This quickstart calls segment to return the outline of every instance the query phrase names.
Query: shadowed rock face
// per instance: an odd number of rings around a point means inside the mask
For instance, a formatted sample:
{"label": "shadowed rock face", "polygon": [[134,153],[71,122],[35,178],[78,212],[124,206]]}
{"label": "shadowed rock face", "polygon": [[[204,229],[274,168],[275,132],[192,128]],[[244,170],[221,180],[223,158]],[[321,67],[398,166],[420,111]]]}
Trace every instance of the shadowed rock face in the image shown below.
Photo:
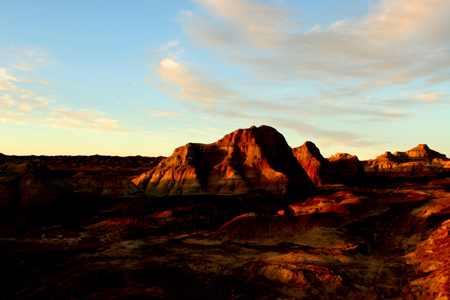
{"label": "shadowed rock face", "polygon": [[365,181],[366,175],[363,167],[357,156],[344,153],[338,153],[328,158],[330,169],[329,167],[329,171],[332,183],[355,183]]}
{"label": "shadowed rock face", "polygon": [[20,162],[37,161],[46,165],[51,171],[60,171],[70,175],[79,172],[118,172],[126,176],[134,176],[139,175],[158,164],[164,157],[127,156],[129,157],[109,156],[96,155],[86,156],[67,156],[62,155],[54,156],[37,156],[33,155],[27,156],[8,156],[0,154],[0,163],[5,162]]}
{"label": "shadowed rock face", "polygon": [[94,173],[79,172],[70,178],[71,180],[74,192],[79,195],[93,196],[112,197],[111,198],[132,196],[138,193],[138,189],[131,179],[118,172],[106,172]]}
{"label": "shadowed rock face", "polygon": [[185,146],[177,148],[173,155],[161,161],[157,167],[142,175],[133,181],[138,185],[145,188],[147,195],[152,196],[217,194],[224,195],[243,194],[253,190],[264,190],[276,194],[285,194],[288,190],[309,191],[313,189],[313,184],[292,153],[292,151],[281,134],[273,128],[267,126],[253,127],[246,129],[239,129],[225,136],[220,140],[211,144],[196,144],[190,143]]}
{"label": "shadowed rock face", "polygon": [[372,176],[401,177],[431,177],[438,176],[443,173],[450,171],[450,160],[445,155],[431,149],[425,144],[420,144],[407,152],[394,152],[396,153],[387,152],[373,160],[366,161],[364,168],[367,175]]}
{"label": "shadowed rock face", "polygon": [[30,222],[38,222],[48,219],[57,218],[59,214],[69,214],[68,219],[73,218],[69,211],[81,203],[87,203],[92,204],[111,200],[116,201],[120,198],[141,197],[142,193],[132,181],[132,177],[140,174],[145,170],[156,165],[162,157],[155,158],[138,156],[134,157],[90,156],[9,156],[0,154],[0,223],[6,224],[20,220],[25,223]]}
{"label": "shadowed rock face", "polygon": [[330,182],[329,166],[329,162],[322,156],[319,150],[313,142],[307,141],[302,146],[292,149],[294,155],[308,175],[311,179],[313,183],[317,186]]}
{"label": "shadowed rock face", "polygon": [[0,165],[0,208],[11,208],[15,206],[28,207],[43,204],[53,204],[59,202],[61,198],[68,190],[68,185],[63,181],[53,176],[48,167],[41,163],[37,162],[11,162]]}

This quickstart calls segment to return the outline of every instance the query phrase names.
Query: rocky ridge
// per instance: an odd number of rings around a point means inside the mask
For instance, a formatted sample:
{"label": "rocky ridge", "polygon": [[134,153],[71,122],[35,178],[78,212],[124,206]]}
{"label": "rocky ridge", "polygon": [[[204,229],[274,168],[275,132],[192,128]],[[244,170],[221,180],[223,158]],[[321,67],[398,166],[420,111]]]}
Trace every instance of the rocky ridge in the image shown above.
{"label": "rocky ridge", "polygon": [[418,177],[434,177],[446,172],[450,172],[450,160],[445,155],[431,149],[425,144],[419,144],[419,145],[406,152],[387,152],[373,160],[364,161],[364,170],[368,176],[397,177],[405,177],[409,178]]}
{"label": "rocky ridge", "polygon": [[294,157],[290,148],[281,134],[273,128],[267,126],[253,127],[246,129],[240,129],[226,135],[217,142],[210,144],[198,144],[190,143],[175,150],[172,156],[162,160],[158,166],[137,178],[134,181],[138,186],[145,189],[146,194],[150,196],[215,194],[222,195],[244,194],[254,190],[264,190],[278,195],[282,195],[289,191],[300,191],[307,192],[313,190],[313,184],[299,163]]}
{"label": "rocky ridge", "polygon": [[294,155],[308,175],[316,186],[319,186],[323,184],[330,183],[331,179],[330,177],[329,170],[330,166],[328,161],[322,155],[319,150],[313,142],[307,141],[302,146],[292,149]]}

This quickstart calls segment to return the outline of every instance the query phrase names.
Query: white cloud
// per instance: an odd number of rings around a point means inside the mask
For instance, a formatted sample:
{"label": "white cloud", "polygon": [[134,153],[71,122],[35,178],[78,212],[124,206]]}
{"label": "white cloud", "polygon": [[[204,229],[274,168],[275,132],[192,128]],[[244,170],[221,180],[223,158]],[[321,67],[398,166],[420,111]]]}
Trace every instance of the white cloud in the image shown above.
{"label": "white cloud", "polygon": [[9,95],[3,95],[1,96],[0,97],[0,107],[8,108],[13,106],[14,102]]}
{"label": "white cloud", "polygon": [[17,111],[28,112],[36,110],[44,110],[51,101],[51,100],[46,97],[42,96],[28,95],[18,95],[12,94],[14,95],[3,94],[5,95],[0,96],[0,107],[7,108],[12,111]]}
{"label": "white cloud", "polygon": [[448,36],[442,35],[442,31],[437,29],[443,26],[448,28],[449,24],[448,20],[448,15],[450,6],[447,0],[385,0],[380,1],[375,11],[370,14],[369,17],[363,20],[357,25],[362,34],[368,34],[371,40],[383,43],[420,37],[429,39],[434,41],[439,40],[448,40]]}
{"label": "white cloud", "polygon": [[209,104],[217,99],[231,98],[234,97],[233,93],[220,83],[214,82],[207,80],[205,75],[200,72],[191,71],[180,63],[176,62],[168,57],[160,62],[160,64],[155,70],[161,80],[166,83],[163,85],[155,85],[177,99],[188,99],[201,104]]}
{"label": "white cloud", "polygon": [[444,96],[443,92],[442,91],[440,92],[429,92],[423,93],[419,95],[418,94],[418,98],[421,100],[432,101],[437,101],[443,98]]}
{"label": "white cloud", "polygon": [[259,76],[268,78],[293,81],[301,79],[328,81],[342,81],[352,78],[360,83],[359,91],[363,92],[375,86],[397,84],[406,84],[416,79],[434,75],[449,68],[450,47],[448,47],[450,26],[450,2],[446,0],[381,0],[365,17],[338,21],[322,29],[318,24],[305,32],[301,32],[301,24],[293,17],[298,17],[286,9],[250,0],[196,0],[210,15],[190,18],[185,21],[186,32],[197,41],[213,50],[222,58],[247,67]]}
{"label": "white cloud", "polygon": [[56,119],[52,118],[48,118],[47,121],[57,127],[69,127],[73,126],[77,128],[81,128],[90,130],[95,131],[124,131],[118,124],[118,120],[104,117],[105,113],[100,111],[94,111],[86,109],[76,110],[71,109],[67,107],[59,107],[61,108],[56,108],[51,111],[52,115],[56,116]]}
{"label": "white cloud", "polygon": [[[83,109],[77,110],[66,107],[54,107],[49,104],[55,101],[56,96],[50,95],[45,95],[21,88],[15,85],[25,85],[33,87],[37,86],[42,87],[51,88],[51,83],[43,81],[37,82],[13,75],[17,70],[10,68],[0,68],[0,90],[5,93],[0,95],[0,119],[5,122],[13,122],[23,124],[38,124],[51,127],[96,132],[114,132],[124,134],[132,134],[119,126],[119,120],[107,117],[105,112]],[[7,57],[8,60],[21,65],[18,69],[28,71],[33,71],[38,67],[44,67],[55,63],[48,59],[49,55],[39,50],[11,48],[0,48],[0,55]]]}
{"label": "white cloud", "polygon": [[[194,72],[176,59],[165,59],[155,71],[166,84],[158,86],[176,99],[187,98],[206,105],[200,109],[206,114],[244,122],[266,123],[292,129],[304,136],[360,147],[375,143],[366,139],[363,130],[381,122],[396,122],[408,118],[418,111],[410,108],[412,104],[428,105],[426,102],[447,100],[446,92],[422,92],[398,98],[399,85],[406,85],[413,82],[421,88],[449,81],[450,67],[450,2],[446,0],[379,0],[366,14],[359,17],[339,20],[330,24],[305,24],[301,16],[278,1],[232,0],[194,0],[200,7],[198,11],[181,18],[186,34],[218,58],[228,63],[228,69],[234,67],[243,80],[233,84],[246,91],[246,95],[234,98],[223,96],[224,86],[209,84],[214,80]],[[251,71],[250,76],[242,76],[241,70]],[[382,96],[393,97],[393,100],[383,100]],[[364,125],[348,127],[349,123]],[[210,71],[218,73],[218,69]]]}
{"label": "white cloud", "polygon": [[174,47],[178,46],[179,42],[177,41],[169,41],[169,42],[163,45],[159,48],[156,50],[154,51],[157,52],[165,51],[167,50],[173,47]]}
{"label": "white cloud", "polygon": [[51,66],[59,66],[60,68],[61,64],[51,59],[49,54],[41,49],[37,49],[23,48],[16,46],[11,46],[9,47],[0,47],[0,56],[3,56],[7,58],[10,67],[23,71],[29,72],[33,72],[38,68],[45,68]]}
{"label": "white cloud", "polygon": [[434,91],[425,92],[415,91],[406,91],[402,93],[402,96],[407,97],[414,100],[429,102],[439,102],[437,101],[448,99],[449,97],[442,92],[444,91],[438,91],[440,92]]}
{"label": "white cloud", "polygon": [[14,82],[21,83],[23,84],[44,87],[51,88],[51,83],[45,82],[46,81],[41,82],[37,82],[24,79],[13,76],[9,73],[7,71],[5,68],[0,68],[0,90],[2,90],[8,92],[16,93],[26,95],[37,95],[37,93],[23,89],[19,88],[12,83]]}
{"label": "white cloud", "polygon": [[146,108],[142,108],[139,110],[144,110],[148,112],[151,117],[156,118],[175,118],[179,119],[183,117],[184,114],[179,112],[170,111],[155,109]]}
{"label": "white cloud", "polygon": [[21,89],[17,87],[12,83],[10,81],[4,80],[1,77],[0,79],[0,90],[8,92],[16,93],[26,95],[36,95],[36,93],[22,89]]}
{"label": "white cloud", "polygon": [[285,21],[289,20],[290,12],[286,10],[250,0],[229,0],[225,1],[219,0],[196,0],[218,17],[239,29],[236,33],[241,34],[254,46],[259,47],[269,47],[280,42],[285,33],[284,30],[290,25]]}
{"label": "white cloud", "polygon": [[40,124],[46,126],[57,128],[64,128],[72,130],[85,130],[95,132],[108,132],[127,133],[125,129],[121,128],[118,120],[106,117],[106,112],[96,111],[86,109],[76,110],[66,107],[59,107],[53,108],[48,105],[53,101],[43,96],[13,95],[2,95],[0,98],[0,119],[5,122],[10,121],[22,124]]}

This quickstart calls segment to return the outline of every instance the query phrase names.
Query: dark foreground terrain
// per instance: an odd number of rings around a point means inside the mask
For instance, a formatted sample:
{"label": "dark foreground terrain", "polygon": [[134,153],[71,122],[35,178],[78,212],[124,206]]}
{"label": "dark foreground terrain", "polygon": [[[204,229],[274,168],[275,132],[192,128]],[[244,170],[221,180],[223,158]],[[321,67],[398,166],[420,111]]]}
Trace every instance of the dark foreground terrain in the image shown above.
{"label": "dark foreground terrain", "polygon": [[6,299],[306,299],[450,299],[450,159],[422,143],[407,152],[387,152],[373,160],[362,162],[355,156],[341,152],[325,160],[315,145],[309,141],[295,149],[290,148],[281,134],[271,127],[262,126],[236,130],[213,144],[190,143],[175,150],[172,156],[166,158],[89,156],[23,157],[0,155],[0,298]]}
{"label": "dark foreground terrain", "polygon": [[160,198],[133,197],[121,198],[79,198],[58,209],[43,208],[38,212],[19,213],[3,222],[0,233],[0,293],[3,299],[450,299],[450,268],[448,251],[450,244],[450,179],[419,180],[379,182],[357,187],[338,185],[322,186],[309,198],[280,200],[268,193],[256,192],[242,196],[191,196]]}

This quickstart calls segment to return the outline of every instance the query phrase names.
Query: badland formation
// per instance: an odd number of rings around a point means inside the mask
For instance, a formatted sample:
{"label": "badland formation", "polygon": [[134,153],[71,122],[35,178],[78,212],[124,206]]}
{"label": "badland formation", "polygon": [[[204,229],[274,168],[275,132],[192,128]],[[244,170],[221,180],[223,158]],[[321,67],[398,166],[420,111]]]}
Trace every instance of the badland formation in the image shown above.
{"label": "badland formation", "polygon": [[387,152],[371,160],[361,162],[357,156],[341,152],[326,159],[311,141],[292,149],[279,132],[268,126],[253,127],[234,131],[212,144],[190,143],[176,149],[170,157],[50,156],[0,156],[0,296],[6,299],[450,299],[450,159],[422,143],[406,152]]}

